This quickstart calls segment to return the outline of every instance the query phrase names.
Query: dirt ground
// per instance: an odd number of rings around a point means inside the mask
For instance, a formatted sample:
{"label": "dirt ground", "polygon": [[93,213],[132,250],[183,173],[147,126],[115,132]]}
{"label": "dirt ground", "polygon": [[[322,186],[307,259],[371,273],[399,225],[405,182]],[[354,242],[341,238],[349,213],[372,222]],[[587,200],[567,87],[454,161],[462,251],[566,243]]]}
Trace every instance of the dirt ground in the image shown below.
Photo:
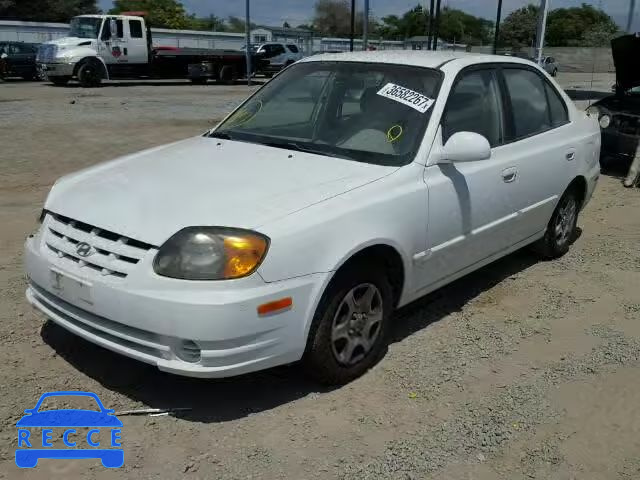
{"label": "dirt ground", "polygon": [[[247,86],[195,86],[179,83],[124,83],[88,90],[9,81],[0,85],[0,286],[0,478],[97,479],[119,478],[205,479],[375,479],[527,480],[532,478],[556,480],[637,480],[640,470],[640,189],[624,189],[616,176],[603,175],[593,199],[579,219],[581,234],[568,255],[556,261],[539,262],[527,252],[518,252],[401,310],[395,317],[389,349],[382,361],[363,377],[342,388],[320,389],[305,379],[296,367],[284,367],[243,377],[213,381],[174,377],[87,343],[47,321],[25,303],[22,263],[22,241],[33,229],[49,187],[61,175],[116,156],[202,132],[247,95]],[[41,460],[36,470],[20,470],[13,464],[17,437],[15,423],[44,391],[83,390],[96,392],[107,407],[118,410],[149,407],[189,407],[175,416],[122,416],[125,465],[120,470],[106,470],[96,460]],[[582,103],[612,85],[612,76],[600,76],[592,87],[590,77],[573,74],[559,78]]]}

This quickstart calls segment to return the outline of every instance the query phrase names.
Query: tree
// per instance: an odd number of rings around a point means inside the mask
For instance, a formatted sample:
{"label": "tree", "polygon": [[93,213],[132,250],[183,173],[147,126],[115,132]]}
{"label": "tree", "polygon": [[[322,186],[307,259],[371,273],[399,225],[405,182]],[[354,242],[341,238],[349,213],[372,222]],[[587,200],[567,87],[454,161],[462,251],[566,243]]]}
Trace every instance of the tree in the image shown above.
{"label": "tree", "polygon": [[146,12],[146,18],[149,24],[153,27],[175,29],[182,29],[189,28],[191,18],[187,16],[183,6],[178,0],[114,0],[114,7],[108,12],[114,14],[129,11],[142,11]]}
{"label": "tree", "polygon": [[[228,25],[228,31],[238,33],[245,33],[245,20],[235,16],[229,16],[227,21]],[[253,23],[250,23],[250,30],[257,28],[257,25]]]}
{"label": "tree", "polygon": [[285,21],[283,24],[283,28],[291,28],[290,24],[289,23]]}
{"label": "tree", "polygon": [[[562,8],[551,10],[548,15],[545,39],[545,45],[554,47],[561,46],[589,46],[606,45],[609,39],[617,34],[619,29],[612,18],[603,11],[583,3],[580,7]],[[529,46],[533,44],[536,36],[538,15],[539,8],[531,4],[513,12],[506,18],[501,27],[501,44],[513,47]]]}
{"label": "tree", "polygon": [[551,46],[580,46],[585,45],[585,35],[589,36],[590,41],[594,40],[594,32],[598,32],[600,37],[609,35],[611,36],[617,33],[619,29],[614,20],[603,11],[583,3],[580,7],[566,8],[561,8],[553,10],[549,13],[545,41],[546,45]]}
{"label": "tree", "polygon": [[96,0],[0,0],[0,18],[30,21],[69,22],[70,18],[77,15],[95,13],[99,11],[96,5]]}
{"label": "tree", "polygon": [[380,35],[388,39],[402,40],[410,37],[426,35],[429,14],[419,4],[417,6],[403,14],[403,16],[391,15],[381,18],[382,23],[379,28]]}
{"label": "tree", "polygon": [[447,41],[477,45],[488,44],[491,40],[494,24],[490,20],[482,19],[466,13],[460,10],[446,7],[441,10],[441,15],[439,31],[439,36]]}
{"label": "tree", "polygon": [[227,31],[227,26],[224,19],[212,14],[208,17],[196,18],[194,14],[189,17],[189,28],[194,30],[211,31],[223,32]]}
{"label": "tree", "polygon": [[501,45],[516,48],[531,46],[533,43],[536,35],[538,14],[539,8],[532,4],[531,4],[516,10],[509,14],[502,23],[500,29],[500,37],[499,42]]}

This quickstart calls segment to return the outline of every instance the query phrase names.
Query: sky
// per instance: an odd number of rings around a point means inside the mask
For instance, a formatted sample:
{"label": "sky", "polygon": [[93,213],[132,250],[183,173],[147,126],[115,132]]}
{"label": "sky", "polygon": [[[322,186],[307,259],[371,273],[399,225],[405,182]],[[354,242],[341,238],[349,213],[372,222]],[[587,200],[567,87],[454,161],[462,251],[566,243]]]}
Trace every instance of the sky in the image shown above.
{"label": "sky", "polygon": [[[313,15],[313,7],[316,0],[251,0],[251,19],[253,23],[275,26],[280,26],[286,21],[293,26],[309,22]],[[225,18],[232,15],[244,18],[245,0],[181,0],[188,13],[194,13],[199,16],[207,16],[212,14]],[[550,0],[550,8],[556,8],[578,6],[583,2],[596,6],[600,6],[618,22],[622,27],[626,27],[626,21],[630,0]],[[442,0],[442,5],[460,9],[474,15],[495,20],[497,0]],[[379,18],[391,14],[401,14],[417,4],[428,5],[429,0],[370,0],[370,8],[374,16]],[[529,3],[537,3],[537,0],[503,0],[503,17],[512,11]],[[636,31],[640,30],[640,2],[637,2],[636,11],[634,17],[634,27]],[[97,0],[101,9],[108,10],[112,5],[112,0]],[[363,0],[356,0],[357,8],[362,9]]]}

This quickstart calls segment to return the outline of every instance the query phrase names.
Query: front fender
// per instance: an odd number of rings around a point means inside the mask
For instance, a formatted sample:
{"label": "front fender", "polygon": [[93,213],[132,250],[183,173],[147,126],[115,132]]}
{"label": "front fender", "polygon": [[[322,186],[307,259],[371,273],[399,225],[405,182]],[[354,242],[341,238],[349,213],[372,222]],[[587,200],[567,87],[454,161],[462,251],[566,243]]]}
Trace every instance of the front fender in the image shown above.
{"label": "front fender", "polygon": [[402,258],[405,274],[405,292],[413,290],[413,256],[426,250],[427,203],[428,199],[426,186],[423,181],[423,165],[410,164],[385,177],[356,189],[307,208],[264,226],[259,229],[271,238],[270,250],[258,271],[265,281],[270,282],[316,273],[334,272],[354,255],[367,247],[382,244],[394,248]]}

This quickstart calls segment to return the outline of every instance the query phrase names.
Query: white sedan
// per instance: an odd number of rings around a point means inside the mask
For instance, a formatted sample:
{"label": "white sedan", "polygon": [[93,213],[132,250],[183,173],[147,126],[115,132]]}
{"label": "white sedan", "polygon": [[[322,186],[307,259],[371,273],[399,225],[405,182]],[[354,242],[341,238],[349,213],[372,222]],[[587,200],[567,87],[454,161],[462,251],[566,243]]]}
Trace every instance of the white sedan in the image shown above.
{"label": "white sedan", "polygon": [[529,243],[546,259],[561,256],[569,249],[579,213],[591,197],[599,174],[600,130],[596,119],[579,110],[543,70],[525,60],[500,56],[401,51],[319,55],[307,58],[286,69],[248,99],[215,128],[203,135],[134,154],[63,177],[53,187],[44,206],[41,227],[26,242],[27,299],[52,321],[94,343],[176,374],[201,377],[225,377],[301,360],[312,376],[326,383],[344,383],[362,374],[381,357],[394,310]]}

